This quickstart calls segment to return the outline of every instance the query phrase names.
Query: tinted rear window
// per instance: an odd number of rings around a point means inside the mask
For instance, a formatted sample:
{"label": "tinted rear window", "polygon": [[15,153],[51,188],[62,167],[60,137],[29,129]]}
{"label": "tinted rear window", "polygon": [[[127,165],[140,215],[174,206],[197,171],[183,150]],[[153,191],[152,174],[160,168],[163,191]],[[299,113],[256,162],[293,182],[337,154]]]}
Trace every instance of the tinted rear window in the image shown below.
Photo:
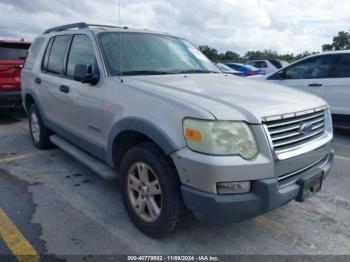
{"label": "tinted rear window", "polygon": [[68,44],[71,37],[70,35],[65,35],[61,36],[56,36],[53,42],[49,58],[47,70],[48,72],[57,74],[61,74],[63,69],[63,64],[67,47]]}
{"label": "tinted rear window", "polygon": [[38,54],[40,50],[44,40],[44,38],[37,38],[33,43],[30,49],[29,50],[28,56],[25,63],[24,68],[28,69],[32,69]]}
{"label": "tinted rear window", "polygon": [[350,77],[350,54],[347,54],[343,55],[336,55],[334,61],[334,67],[332,71],[331,77],[341,78],[345,78]]}
{"label": "tinted rear window", "polygon": [[0,43],[0,59],[3,60],[13,60],[24,59],[27,57],[29,46],[30,48],[30,44],[26,44],[8,43]]}

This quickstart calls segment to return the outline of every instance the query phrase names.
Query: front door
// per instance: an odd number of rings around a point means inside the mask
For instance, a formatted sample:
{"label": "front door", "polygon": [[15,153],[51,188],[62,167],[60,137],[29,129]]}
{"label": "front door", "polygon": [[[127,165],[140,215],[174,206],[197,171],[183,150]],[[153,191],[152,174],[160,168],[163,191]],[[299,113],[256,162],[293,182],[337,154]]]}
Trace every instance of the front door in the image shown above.
{"label": "front door", "polygon": [[104,92],[104,88],[102,84],[102,79],[95,85],[80,82],[74,80],[74,71],[76,65],[92,65],[94,72],[98,73],[100,67],[98,64],[96,57],[96,48],[88,35],[82,34],[78,34],[73,36],[69,52],[67,58],[67,66],[65,72],[65,77],[62,81],[62,85],[68,89],[67,98],[68,111],[72,112],[70,116],[66,116],[70,123],[70,127],[74,133],[78,135],[83,139],[90,142],[94,145],[98,146],[103,144],[102,139],[102,111]]}
{"label": "front door", "polygon": [[325,91],[329,84],[329,73],[331,66],[333,56],[327,55],[321,56],[311,57],[303,60],[286,68],[282,71],[276,73],[268,78],[268,80],[272,80],[280,84],[288,86],[294,88],[316,95],[320,97],[325,98]]}

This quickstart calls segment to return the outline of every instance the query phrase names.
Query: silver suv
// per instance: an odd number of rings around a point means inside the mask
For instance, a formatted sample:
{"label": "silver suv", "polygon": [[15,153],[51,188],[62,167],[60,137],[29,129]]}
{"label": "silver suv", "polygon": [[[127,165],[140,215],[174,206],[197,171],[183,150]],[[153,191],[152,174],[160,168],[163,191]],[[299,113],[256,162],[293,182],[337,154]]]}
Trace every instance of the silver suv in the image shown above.
{"label": "silver suv", "polygon": [[187,40],[166,34],[143,30],[79,23],[49,29],[36,39],[31,47],[22,74],[22,95],[24,107],[29,116],[30,133],[35,146],[43,150],[54,144],[86,165],[98,174],[108,179],[119,178],[121,192],[126,209],[131,219],[141,231],[152,237],[161,237],[173,231],[181,222],[189,209],[199,220],[212,221],[239,221],[251,218],[279,207],[292,200],[301,201],[320,190],[324,178],[329,174],[333,161],[333,154],[331,149],[332,131],[331,117],[325,101],[313,95],[268,83],[255,81],[224,74]]}

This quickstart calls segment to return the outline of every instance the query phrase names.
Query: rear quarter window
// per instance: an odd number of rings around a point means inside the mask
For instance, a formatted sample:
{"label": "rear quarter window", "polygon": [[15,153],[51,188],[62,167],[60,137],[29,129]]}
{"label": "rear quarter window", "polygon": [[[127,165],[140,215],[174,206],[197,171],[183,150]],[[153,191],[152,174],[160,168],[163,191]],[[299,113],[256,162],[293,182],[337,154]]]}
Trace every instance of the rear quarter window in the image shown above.
{"label": "rear quarter window", "polygon": [[44,38],[37,38],[33,43],[29,50],[29,51],[24,67],[25,69],[29,69],[29,70],[33,69],[34,64],[37,58],[38,54],[39,53],[44,41]]}

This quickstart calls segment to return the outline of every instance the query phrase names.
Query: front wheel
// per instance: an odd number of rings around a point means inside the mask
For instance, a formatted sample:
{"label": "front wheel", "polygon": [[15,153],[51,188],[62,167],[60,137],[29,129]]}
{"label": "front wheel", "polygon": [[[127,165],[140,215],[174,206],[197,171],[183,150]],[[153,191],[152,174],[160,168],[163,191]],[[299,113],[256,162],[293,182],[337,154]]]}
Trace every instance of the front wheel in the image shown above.
{"label": "front wheel", "polygon": [[29,110],[29,129],[30,133],[33,143],[37,148],[42,149],[46,149],[51,147],[52,145],[49,138],[50,132],[50,130],[45,127],[42,120],[41,116],[35,104],[32,104]]}
{"label": "front wheel", "polygon": [[176,170],[171,161],[154,143],[143,143],[128,150],[121,163],[121,191],[124,203],[130,218],[139,230],[152,237],[159,238],[171,233],[174,229],[180,225],[185,213],[185,208],[182,199],[180,189],[180,182],[177,175]]}

